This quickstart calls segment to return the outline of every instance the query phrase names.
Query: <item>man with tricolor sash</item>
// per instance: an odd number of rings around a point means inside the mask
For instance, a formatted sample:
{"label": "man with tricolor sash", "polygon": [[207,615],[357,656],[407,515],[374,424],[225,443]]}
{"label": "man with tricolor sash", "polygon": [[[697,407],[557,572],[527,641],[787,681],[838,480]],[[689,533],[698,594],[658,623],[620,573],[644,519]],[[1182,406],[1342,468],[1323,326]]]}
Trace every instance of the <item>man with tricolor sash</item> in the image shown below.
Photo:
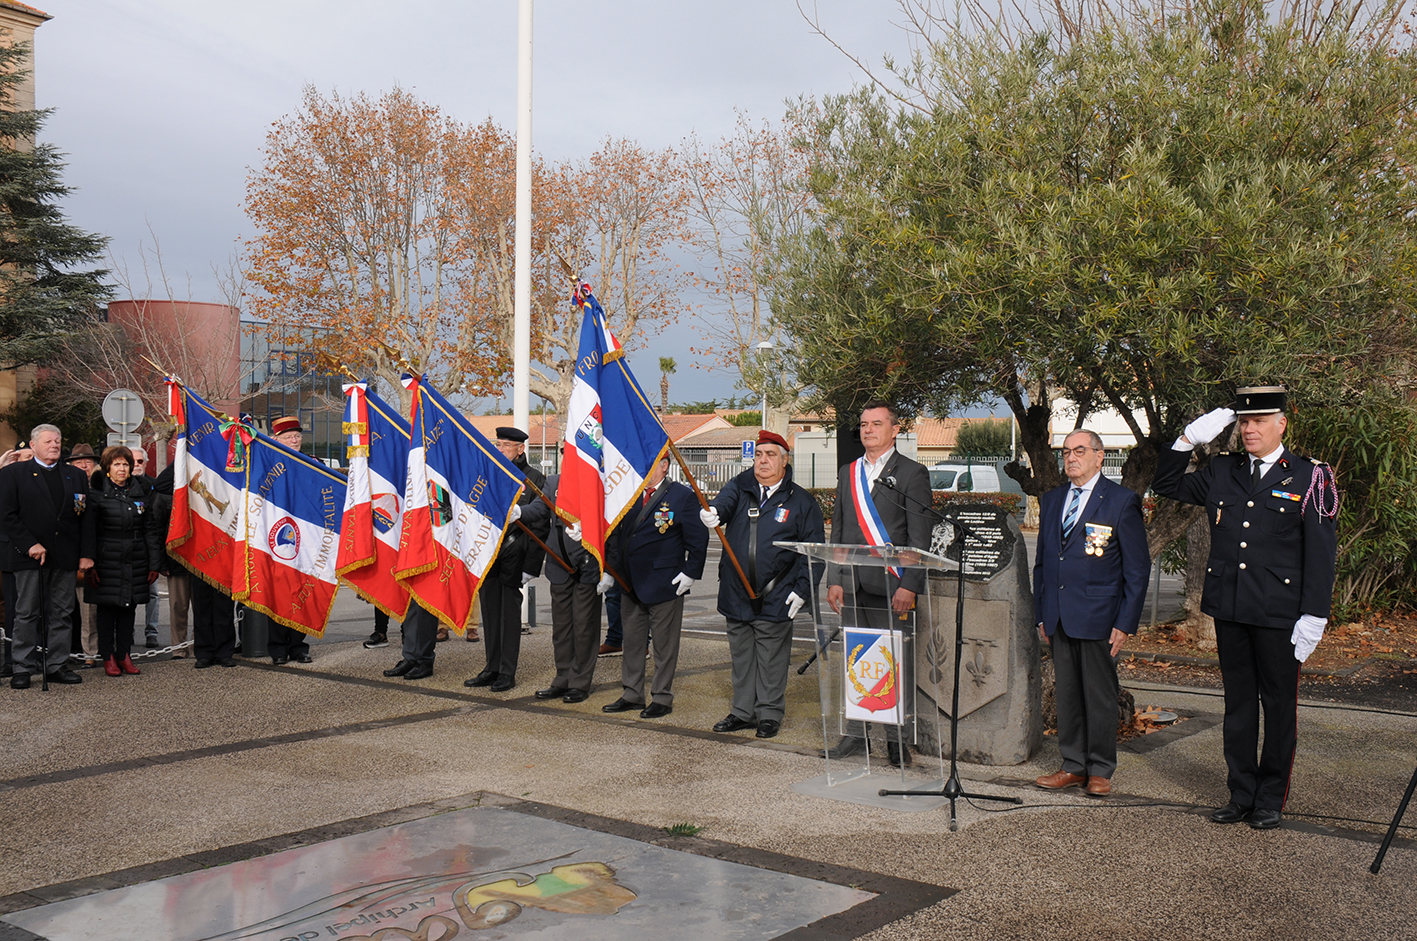
{"label": "man with tricolor sash", "polygon": [[[864,456],[841,467],[829,542],[851,545],[902,546],[929,549],[933,524],[927,512],[933,501],[927,468],[897,452],[894,441],[901,430],[897,410],[886,401],[874,400],[863,406],[859,427]],[[842,616],[843,625],[886,629],[896,627],[916,614],[916,597],[926,590],[924,571],[865,567],[827,566],[827,603]],[[865,750],[865,726],[848,722],[847,733],[827,754],[837,760]],[[888,755],[893,764],[910,764],[907,743],[898,743],[896,727],[887,726]],[[911,681],[907,671],[899,686],[907,689]]]}

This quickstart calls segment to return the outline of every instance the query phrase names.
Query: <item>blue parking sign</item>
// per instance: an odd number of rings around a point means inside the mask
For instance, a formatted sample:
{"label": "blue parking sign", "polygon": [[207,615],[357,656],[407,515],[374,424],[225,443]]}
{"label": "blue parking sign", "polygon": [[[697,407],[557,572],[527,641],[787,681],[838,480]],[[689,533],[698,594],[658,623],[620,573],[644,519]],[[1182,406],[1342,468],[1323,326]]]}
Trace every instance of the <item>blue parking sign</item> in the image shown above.
{"label": "blue parking sign", "polygon": [[744,440],[742,443],[742,453],[741,458],[744,463],[749,463],[753,461],[755,457],[755,440]]}

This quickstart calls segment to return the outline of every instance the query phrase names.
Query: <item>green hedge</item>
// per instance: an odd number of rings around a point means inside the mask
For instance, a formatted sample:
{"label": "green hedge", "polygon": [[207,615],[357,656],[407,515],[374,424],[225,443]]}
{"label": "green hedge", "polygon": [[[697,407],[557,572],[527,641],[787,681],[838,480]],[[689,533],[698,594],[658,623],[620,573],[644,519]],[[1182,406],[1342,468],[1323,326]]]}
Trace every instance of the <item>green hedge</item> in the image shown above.
{"label": "green hedge", "polygon": [[[1021,509],[1023,498],[1022,494],[1003,492],[969,492],[933,491],[933,504],[935,509],[943,512],[951,503],[983,503],[1001,507],[1011,514],[1017,514]],[[836,496],[836,488],[808,488],[817,501],[822,511],[824,519],[830,522],[833,515]]]}

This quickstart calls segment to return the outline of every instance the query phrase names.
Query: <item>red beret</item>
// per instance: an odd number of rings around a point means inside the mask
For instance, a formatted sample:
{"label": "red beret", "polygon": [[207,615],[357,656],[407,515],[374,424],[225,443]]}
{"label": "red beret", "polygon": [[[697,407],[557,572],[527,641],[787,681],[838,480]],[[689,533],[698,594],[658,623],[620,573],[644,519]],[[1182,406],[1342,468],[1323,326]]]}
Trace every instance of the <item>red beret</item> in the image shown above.
{"label": "red beret", "polygon": [[790,446],[786,440],[781,436],[773,432],[765,430],[761,430],[757,440],[758,445],[770,443],[775,444],[781,447],[786,451],[790,451]]}
{"label": "red beret", "polygon": [[301,427],[299,416],[284,416],[273,420],[271,427],[271,434],[273,436],[292,431],[304,431]]}

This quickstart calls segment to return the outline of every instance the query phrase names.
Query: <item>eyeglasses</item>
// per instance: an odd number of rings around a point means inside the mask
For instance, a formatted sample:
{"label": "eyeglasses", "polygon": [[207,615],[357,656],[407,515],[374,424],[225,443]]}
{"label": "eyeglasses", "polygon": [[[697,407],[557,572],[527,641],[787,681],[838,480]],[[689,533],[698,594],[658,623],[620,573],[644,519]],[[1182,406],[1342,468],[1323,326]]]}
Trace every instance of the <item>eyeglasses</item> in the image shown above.
{"label": "eyeglasses", "polygon": [[1079,446],[1072,448],[1063,448],[1062,453],[1066,456],[1071,456],[1079,458],[1085,457],[1088,451],[1098,451],[1102,449],[1085,446]]}

